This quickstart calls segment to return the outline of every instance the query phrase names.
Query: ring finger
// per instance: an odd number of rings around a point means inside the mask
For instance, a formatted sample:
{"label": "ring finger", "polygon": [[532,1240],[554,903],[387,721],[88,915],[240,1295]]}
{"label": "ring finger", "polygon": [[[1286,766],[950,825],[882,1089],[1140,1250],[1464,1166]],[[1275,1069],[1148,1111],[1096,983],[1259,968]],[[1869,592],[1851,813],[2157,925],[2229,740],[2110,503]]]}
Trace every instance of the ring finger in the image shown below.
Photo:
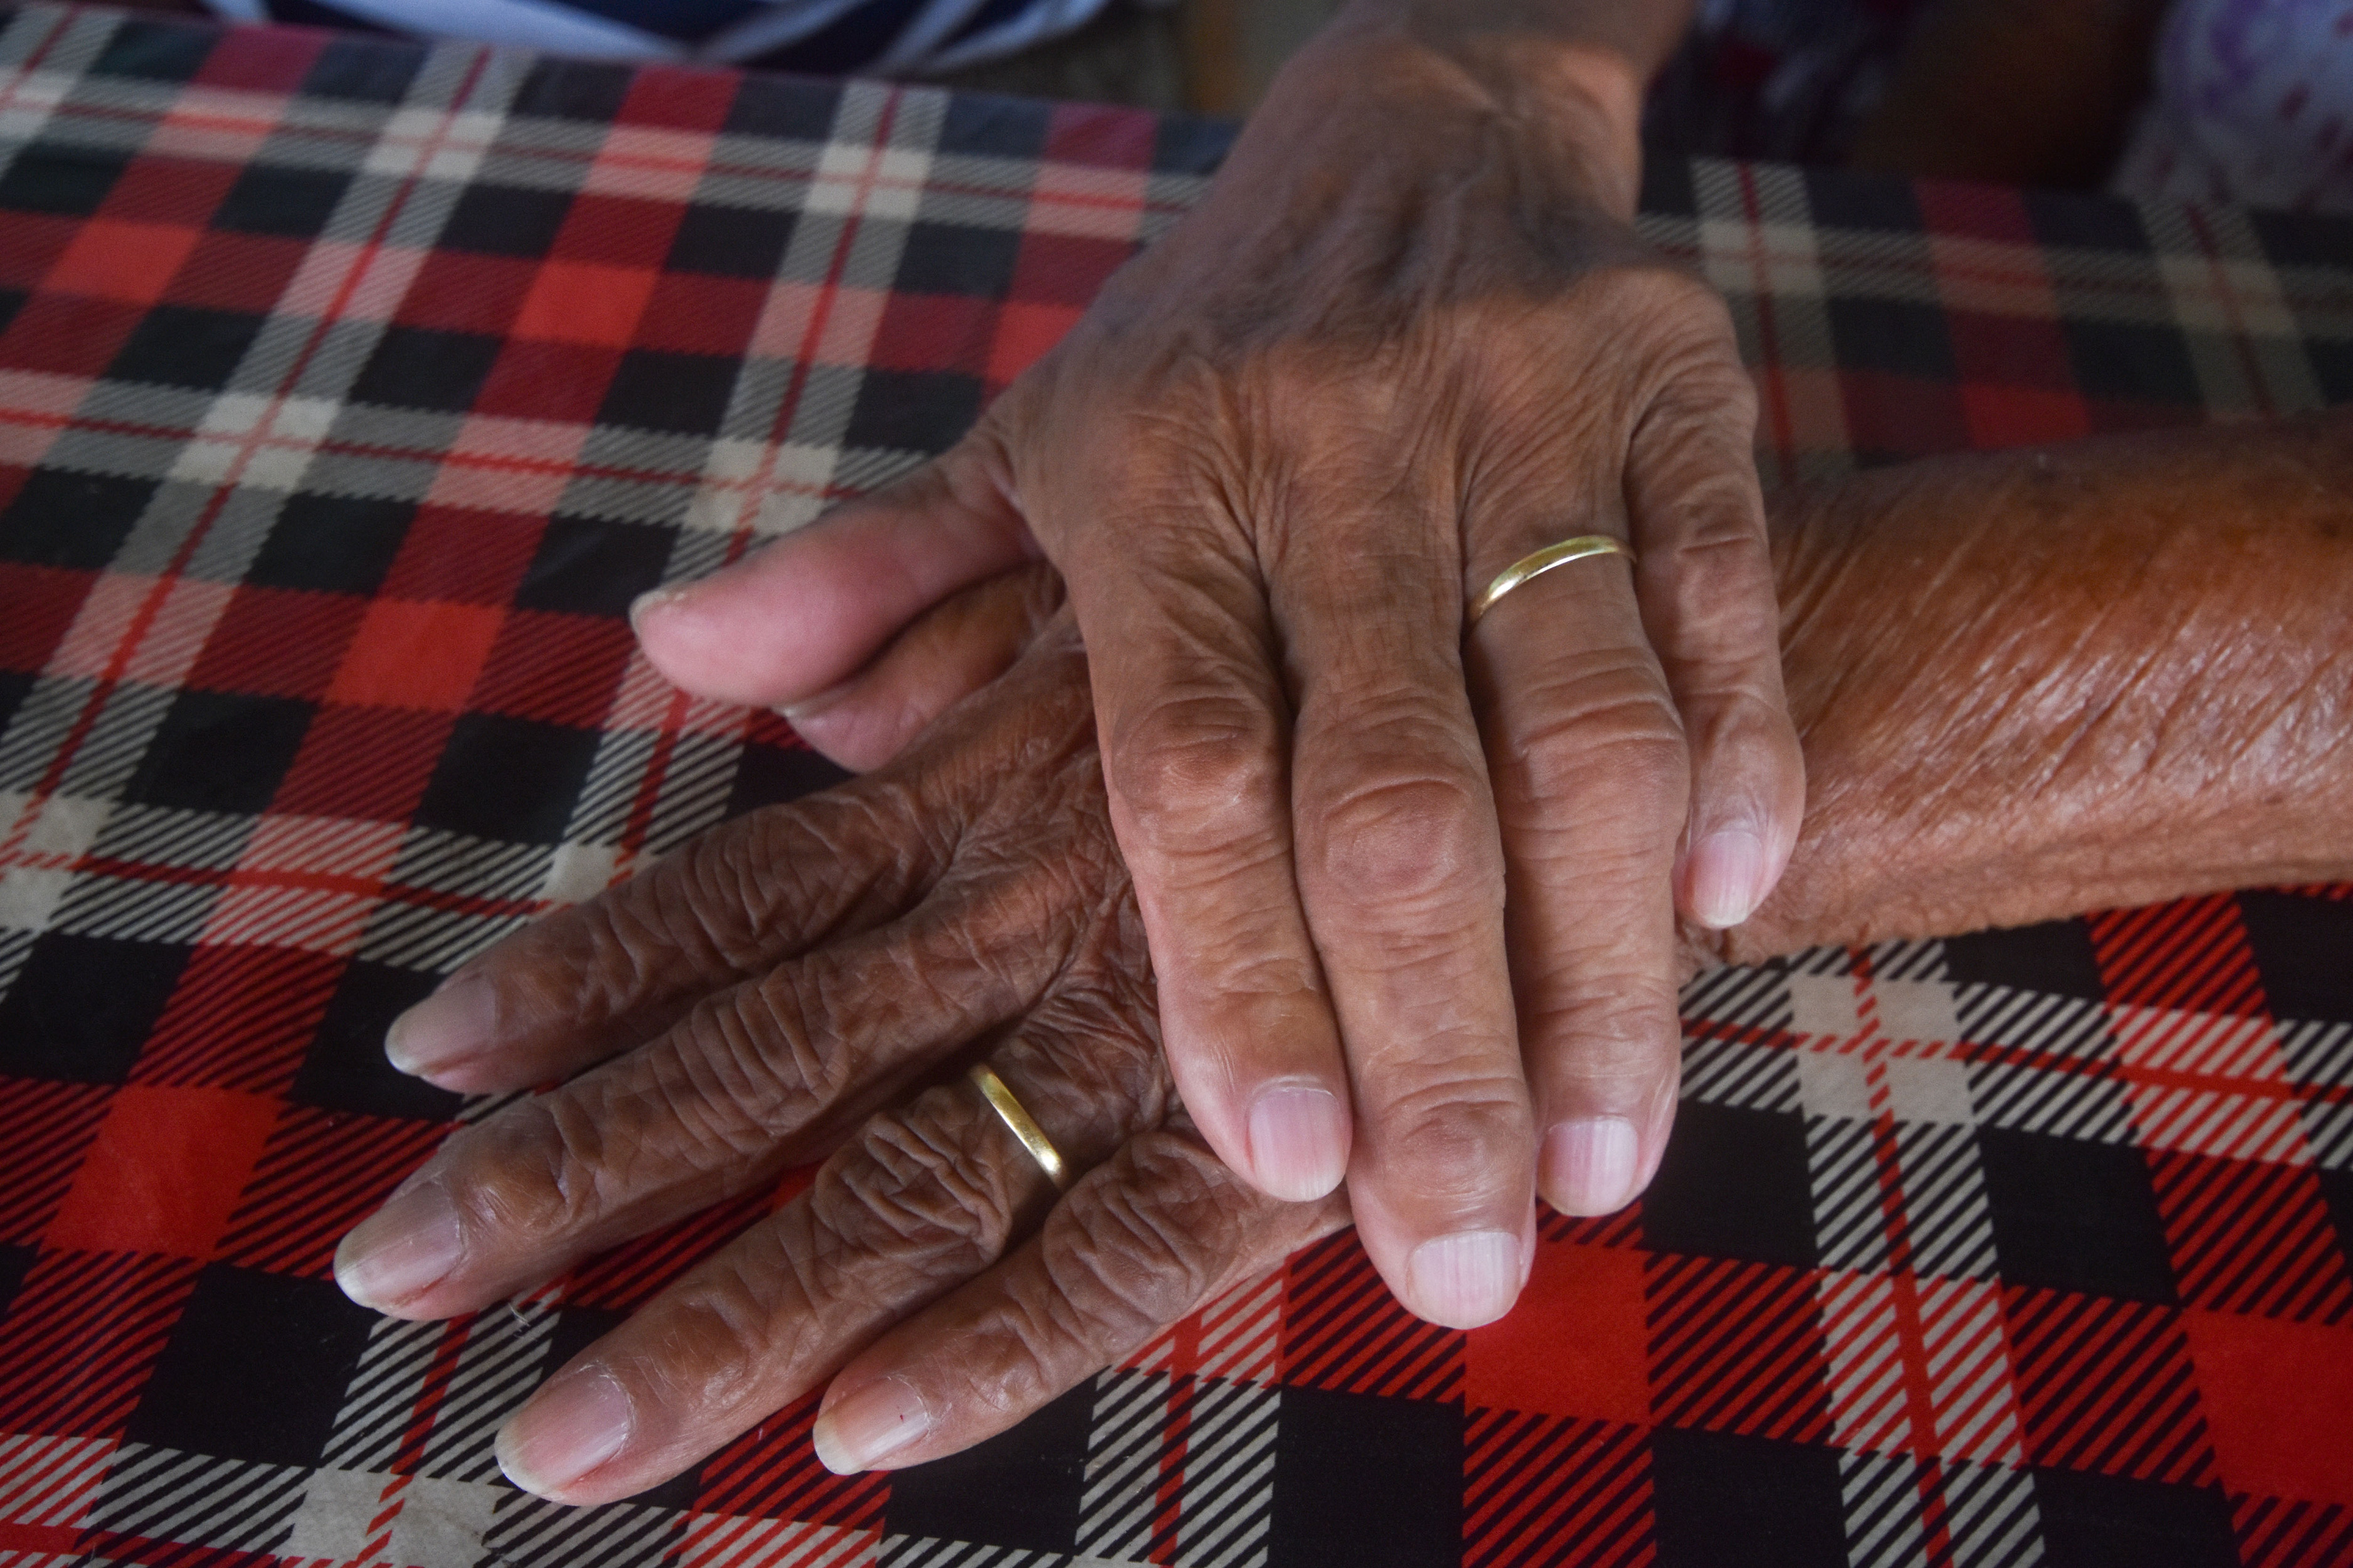
{"label": "ring finger", "polygon": [[[521,1487],[561,1502],[592,1502],[627,1496],[675,1474],[824,1381],[857,1350],[903,1317],[989,1268],[1053,1206],[1056,1184],[973,1083],[959,1079],[871,1121],[823,1167],[810,1189],[693,1270],[558,1372],[502,1427],[496,1445],[501,1467]],[[1061,1051],[1020,1037],[995,1053],[994,1069],[1073,1171],[1105,1161],[1137,1127],[1166,1114],[1166,1095],[1075,1081]],[[869,1412],[865,1428],[930,1426],[921,1401]]]}

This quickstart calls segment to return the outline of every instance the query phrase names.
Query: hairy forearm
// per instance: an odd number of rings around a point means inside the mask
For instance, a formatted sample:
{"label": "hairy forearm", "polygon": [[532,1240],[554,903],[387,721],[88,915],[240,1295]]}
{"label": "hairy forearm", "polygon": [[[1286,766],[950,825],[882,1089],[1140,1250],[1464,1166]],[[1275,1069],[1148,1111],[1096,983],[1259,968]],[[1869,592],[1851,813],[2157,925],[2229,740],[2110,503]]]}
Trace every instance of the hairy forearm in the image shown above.
{"label": "hairy forearm", "polygon": [[1947,933],[2238,887],[2353,877],[2353,416],[2340,414],[2271,426],[2096,440],[2046,449],[1935,459],[1863,475],[1825,492],[1783,498],[1775,519],[1787,677],[1811,780],[1803,837],[1779,889],[1746,925],[1709,943],[1717,956],[1745,961],[1812,943]]}

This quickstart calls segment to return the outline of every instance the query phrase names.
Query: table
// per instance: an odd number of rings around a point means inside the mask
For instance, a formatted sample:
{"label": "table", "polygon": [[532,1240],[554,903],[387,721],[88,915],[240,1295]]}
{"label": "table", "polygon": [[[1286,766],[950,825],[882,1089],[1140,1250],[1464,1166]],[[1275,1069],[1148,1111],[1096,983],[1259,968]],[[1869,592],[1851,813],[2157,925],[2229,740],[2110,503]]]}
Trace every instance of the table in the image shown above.
{"label": "table", "polygon": [[[632,1504],[567,1511],[506,1488],[488,1453],[495,1422],[549,1369],[758,1210],[742,1204],[603,1258],[512,1308],[450,1324],[396,1324],[346,1304],[328,1274],[333,1242],[451,1128],[489,1110],[396,1077],[378,1054],[384,1025],[467,953],[737,811],[835,778],[778,721],[681,700],[636,659],[622,612],[640,589],[698,574],[942,447],[1202,185],[1227,132],[1127,111],[654,68],[28,6],[0,20],[0,1560],[18,1563],[552,1564],[1216,1563],[2305,1563],[2353,1561],[2353,900],[2345,888],[2255,891],[1947,942],[1833,952],[1704,978],[1686,993],[1688,1098],[1669,1165],[1638,1209],[1602,1221],[1548,1220],[1531,1299],[1504,1324],[1464,1336],[1405,1318],[1343,1235],[971,1455],[889,1478],[832,1479],[809,1456],[803,1406]],[[1648,178],[1644,227],[1726,291],[1764,398],[1759,459],[1770,486],[1931,451],[2266,414],[2353,398],[2353,225],[1705,163],[1662,162]]]}

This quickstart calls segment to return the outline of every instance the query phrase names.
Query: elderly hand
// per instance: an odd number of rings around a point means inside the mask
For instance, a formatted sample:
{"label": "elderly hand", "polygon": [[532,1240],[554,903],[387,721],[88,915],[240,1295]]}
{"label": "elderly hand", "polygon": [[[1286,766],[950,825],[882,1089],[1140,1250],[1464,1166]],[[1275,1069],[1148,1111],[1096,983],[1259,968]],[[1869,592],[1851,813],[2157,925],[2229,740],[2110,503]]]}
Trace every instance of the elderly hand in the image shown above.
{"label": "elderly hand", "polygon": [[[945,1453],[1001,1427],[1231,1283],[1346,1222],[1342,1199],[1284,1205],[1247,1189],[1173,1113],[1141,929],[1110,834],[1078,642],[1066,626],[897,766],[828,794],[727,823],[642,876],[502,942],[444,985],[439,1016],[471,1020],[465,1047],[402,1023],[387,1044],[395,1061],[448,1089],[494,1092],[579,1074],[455,1137],[338,1251],[337,1278],[353,1299],[402,1317],[438,1318],[481,1308],[559,1274],[580,1258],[831,1152],[812,1187],[684,1278],[551,1381],[500,1436],[500,1462],[521,1486],[564,1501],[623,1497],[669,1477],[821,1382],[886,1329],[960,1324],[976,1312],[998,1330],[965,1334],[952,1385],[882,1378],[837,1402],[818,1429],[823,1457],[841,1470]],[[1062,1197],[970,1083],[942,1071],[981,1050],[1082,1179]],[[1029,626],[1051,601],[1050,577],[982,589],[968,610]]]}
{"label": "elderly hand", "polygon": [[[1644,74],[1672,43],[1683,5],[1366,0],[1288,67],[1200,207],[1111,283],[1077,329],[934,466],[723,575],[639,607],[647,654],[681,687],[723,700],[780,705],[819,749],[858,766],[881,759],[949,699],[1003,668],[1008,644],[975,632],[925,701],[845,703],[832,688],[941,595],[1041,552],[1062,572],[1088,648],[1113,826],[1137,889],[1174,1079],[1209,1145],[1262,1192],[1303,1200],[1347,1181],[1368,1254],[1411,1310],[1453,1326],[1486,1322],[1509,1308],[1531,1258],[1535,1192],[1570,1214],[1622,1206],[1654,1171],[1676,1103],[1675,905],[1712,927],[1737,923],[1773,884],[1796,834],[1804,789],[1776,655],[1772,585],[1751,448],[1754,402],[1721,301],[1634,237],[1635,118]],[[1546,543],[1591,533],[1631,540],[1641,561],[1585,560],[1518,588],[1472,626],[1466,609],[1503,569]]]}
{"label": "elderly hand", "polygon": [[[646,876],[501,944],[448,986],[479,1024],[470,1050],[422,1058],[404,1027],[393,1053],[445,1087],[490,1090],[609,1058],[565,1088],[459,1134],[344,1245],[337,1275],[354,1298],[415,1318],[482,1307],[606,1244],[772,1177],[978,1041],[1082,1177],[1059,1203],[1034,1163],[961,1079],[926,1089],[871,1121],[832,1156],[816,1184],[561,1370],[501,1434],[501,1458],[519,1483],[567,1502],[620,1498],[673,1473],[829,1376],[818,1451],[835,1468],[914,1463],[986,1437],[1141,1344],[1214,1290],[1345,1221],[1341,1204],[1281,1205],[1233,1180],[1170,1110],[1155,1056],[1145,951],[1105,827],[1080,665],[1064,626],[895,767],[837,792],[730,823]],[[1790,682],[1815,784],[1804,837],[1780,890],[1739,931],[1694,938],[1682,963],[1968,929],[2253,883],[2353,876],[2353,419],[1914,464],[1785,505],[1778,527]],[[901,642],[843,700],[890,710],[957,687],[972,632],[1015,646],[1051,611],[1050,587],[1036,577],[991,584]]]}

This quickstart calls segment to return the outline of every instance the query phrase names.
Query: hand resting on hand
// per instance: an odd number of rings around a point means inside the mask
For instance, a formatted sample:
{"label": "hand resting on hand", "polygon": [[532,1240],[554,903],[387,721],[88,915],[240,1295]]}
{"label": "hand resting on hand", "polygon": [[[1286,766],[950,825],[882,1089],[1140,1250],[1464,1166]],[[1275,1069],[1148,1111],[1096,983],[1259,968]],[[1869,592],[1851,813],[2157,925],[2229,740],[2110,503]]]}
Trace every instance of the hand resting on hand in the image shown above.
{"label": "hand resting on hand", "polygon": [[[1087,647],[1110,816],[1148,936],[1166,1055],[1203,1135],[1237,1173],[1275,1197],[1320,1198],[1346,1179],[1365,1252],[1409,1310],[1456,1328],[1493,1321],[1514,1300],[1532,1258],[1535,1195],[1578,1215],[1622,1208],[1656,1168],[1676,1104],[1675,910],[1728,926],[1753,910],[1784,864],[1801,816],[1801,762],[1783,696],[1754,441],[1756,402],[1724,300],[1633,228],[1642,85],[1671,52],[1688,7],[1678,0],[1356,0],[1285,66],[1198,205],[1105,285],[1069,331],[934,462],[713,576],[649,597],[635,615],[649,661],[698,696],[780,705],[821,751],[868,767],[946,699],[893,712],[838,701],[834,686],[944,594],[1042,555],[1060,572]],[[1565,538],[1599,534],[1635,550],[1533,581],[1474,617],[1480,593],[1509,565]],[[957,668],[965,689],[996,672],[976,648]],[[1465,685],[1473,660],[1502,678]]]}
{"label": "hand resting on hand", "polygon": [[[1141,1343],[1210,1294],[1347,1221],[1344,1196],[1287,1206],[1225,1170],[1176,1106],[1159,1051],[1144,935],[1109,828],[1082,654],[1048,580],[1013,577],[972,591],[955,615],[1041,631],[1006,677],[957,706],[895,763],[841,789],[725,824],[646,875],[494,947],[451,980],[469,1028],[438,1035],[427,1078],[478,1092],[579,1075],[455,1137],[343,1246],[337,1275],[353,1298],[405,1317],[438,1317],[485,1307],[600,1249],[833,1150],[815,1183],[557,1372],[501,1433],[501,1460],[520,1485],[566,1502],[621,1498],[672,1474],[828,1379],[818,1444],[836,1468],[920,1462],[987,1437]],[[1686,967],[1835,942],[1931,935],[2247,885],[2353,875],[2353,417],[1920,462],[1781,501],[1773,514],[1787,677],[1811,783],[1803,834],[1779,889],[1736,930],[1684,929]],[[955,1068],[985,1056],[1082,1175],[1061,1195]],[[882,700],[922,689],[944,644],[919,624],[864,679]]]}

